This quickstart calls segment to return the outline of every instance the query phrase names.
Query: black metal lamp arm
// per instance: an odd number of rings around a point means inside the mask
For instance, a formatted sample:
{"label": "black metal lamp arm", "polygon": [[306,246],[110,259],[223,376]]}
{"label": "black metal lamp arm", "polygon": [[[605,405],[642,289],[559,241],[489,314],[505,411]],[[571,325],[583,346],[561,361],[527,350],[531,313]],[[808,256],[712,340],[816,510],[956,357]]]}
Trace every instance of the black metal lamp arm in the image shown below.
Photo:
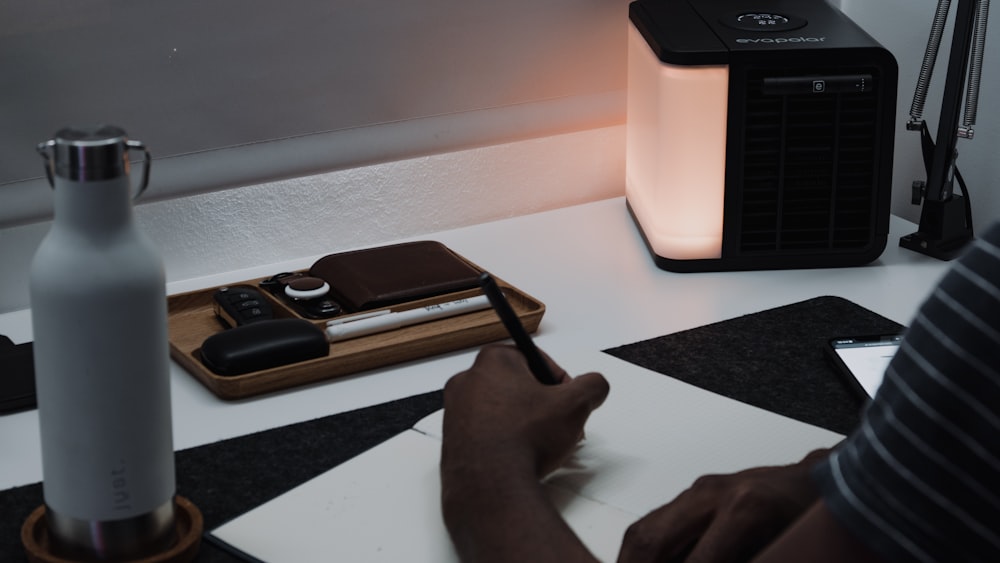
{"label": "black metal lamp arm", "polygon": [[[950,6],[950,0],[939,0],[914,96],[907,129],[922,131],[927,182],[914,182],[914,203],[923,202],[918,232],[902,237],[900,246],[943,260],[953,259],[973,237],[971,207],[964,181],[956,168],[958,137],[971,139],[976,118],[989,6],[989,0],[958,0],[955,23],[936,138],[933,142],[922,115],[927,91]],[[965,93],[965,116],[960,122],[964,89]],[[957,178],[962,194],[953,193]]]}

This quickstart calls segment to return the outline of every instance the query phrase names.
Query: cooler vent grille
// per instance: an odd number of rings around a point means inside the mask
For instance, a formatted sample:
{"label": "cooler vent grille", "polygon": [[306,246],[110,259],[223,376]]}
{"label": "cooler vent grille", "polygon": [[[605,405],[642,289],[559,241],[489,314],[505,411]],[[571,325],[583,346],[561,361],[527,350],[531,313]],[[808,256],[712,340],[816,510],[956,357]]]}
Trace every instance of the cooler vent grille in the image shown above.
{"label": "cooler vent grille", "polygon": [[853,251],[869,246],[875,237],[877,181],[878,101],[876,92],[776,94],[763,92],[763,73],[747,80],[744,134],[744,156],[739,249],[743,253],[792,253],[822,251]]}

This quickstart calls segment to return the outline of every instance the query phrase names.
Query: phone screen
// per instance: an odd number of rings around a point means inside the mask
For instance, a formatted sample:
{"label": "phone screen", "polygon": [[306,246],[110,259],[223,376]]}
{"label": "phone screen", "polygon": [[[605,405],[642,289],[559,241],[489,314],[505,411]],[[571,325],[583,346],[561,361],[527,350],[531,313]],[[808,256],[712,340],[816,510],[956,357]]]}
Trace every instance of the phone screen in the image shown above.
{"label": "phone screen", "polygon": [[885,371],[898,348],[903,337],[901,333],[885,335],[841,337],[830,340],[828,349],[836,364],[847,378],[849,384],[869,398],[874,396],[883,379]]}

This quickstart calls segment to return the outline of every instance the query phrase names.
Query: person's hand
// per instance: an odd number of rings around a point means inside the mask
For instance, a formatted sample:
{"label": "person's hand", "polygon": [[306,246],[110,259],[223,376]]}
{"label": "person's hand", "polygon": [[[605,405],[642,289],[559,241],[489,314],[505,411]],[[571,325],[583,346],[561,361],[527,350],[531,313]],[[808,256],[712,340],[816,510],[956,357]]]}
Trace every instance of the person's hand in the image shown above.
{"label": "person's hand", "polygon": [[620,563],[644,561],[685,561],[693,563],[719,563],[749,560],[802,514],[818,497],[818,492],[809,475],[812,466],[829,454],[829,450],[816,450],[794,465],[756,468],[732,474],[703,476],[672,502],[650,513],[632,525],[626,532],[619,558]]}
{"label": "person's hand", "polygon": [[561,517],[542,488],[540,479],[560,466],[577,445],[589,414],[603,402],[610,388],[602,375],[592,372],[572,379],[546,356],[558,384],[545,386],[534,378],[522,353],[512,346],[483,347],[471,368],[451,378],[444,388],[443,438],[440,469],[443,519],[462,561],[594,561],[593,557]]}
{"label": "person's hand", "polygon": [[470,369],[454,376],[445,386],[442,461],[442,470],[498,467],[505,471],[530,470],[537,480],[558,468],[572,452],[583,433],[583,427],[591,412],[603,402],[609,391],[608,383],[599,373],[589,373],[573,379],[546,356],[559,385],[545,385],[537,381],[530,372],[525,358],[516,347],[504,345],[491,345],[483,348]]}

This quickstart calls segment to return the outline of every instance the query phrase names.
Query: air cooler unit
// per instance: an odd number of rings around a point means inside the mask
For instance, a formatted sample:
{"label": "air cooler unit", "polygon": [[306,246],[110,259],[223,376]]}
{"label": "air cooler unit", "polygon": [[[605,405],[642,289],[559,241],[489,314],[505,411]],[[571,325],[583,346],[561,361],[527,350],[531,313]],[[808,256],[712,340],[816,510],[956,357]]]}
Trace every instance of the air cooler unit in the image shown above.
{"label": "air cooler unit", "polygon": [[895,58],[841,12],[823,0],[637,0],[629,7],[626,190],[627,205],[658,267],[678,272],[854,266],[871,262],[884,251],[888,234],[897,78]]}

